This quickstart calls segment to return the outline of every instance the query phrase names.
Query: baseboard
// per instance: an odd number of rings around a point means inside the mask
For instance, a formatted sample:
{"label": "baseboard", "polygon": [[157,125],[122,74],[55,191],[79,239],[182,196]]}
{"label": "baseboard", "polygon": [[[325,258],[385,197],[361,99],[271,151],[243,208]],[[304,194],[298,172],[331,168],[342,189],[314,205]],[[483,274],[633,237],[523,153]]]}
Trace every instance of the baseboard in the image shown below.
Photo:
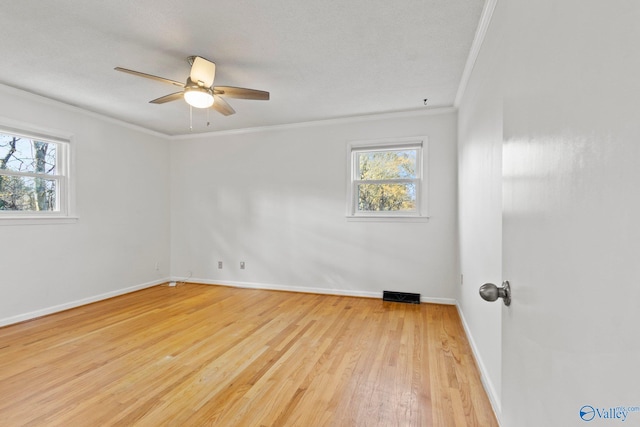
{"label": "baseboard", "polygon": [[480,372],[481,381],[488,396],[495,415],[499,425],[501,425],[501,403],[493,384],[488,375],[487,371],[474,340],[467,322],[461,309],[460,305],[456,303],[456,307],[460,317],[464,330],[473,353],[474,358]]}
{"label": "baseboard", "polygon": [[22,314],[0,319],[0,327],[9,325],[29,320],[69,309],[118,296],[165,283],[170,279],[166,278],[145,283],[93,296],[70,302]]}
{"label": "baseboard", "polygon": [[[180,283],[185,280],[184,277],[169,277],[93,296],[70,302],[0,319],[0,327],[9,325],[29,320],[62,311],[125,294],[150,287],[173,281]],[[378,292],[349,290],[336,289],[317,287],[300,287],[250,282],[224,281],[194,278],[188,278],[190,283],[227,286],[241,288],[272,290],[306,293],[373,298],[382,299],[382,291]],[[427,303],[451,305],[456,305],[456,300],[448,298],[438,298],[421,296],[421,303]]]}
{"label": "baseboard", "polygon": [[421,296],[421,302],[424,303],[438,304],[445,305],[456,305],[457,303],[458,302],[454,299],[450,298],[441,298],[427,297]]}
{"label": "baseboard", "polygon": [[[331,295],[361,297],[382,299],[383,291],[376,292],[338,289],[317,287],[300,287],[283,285],[249,282],[244,282],[195,278],[188,278],[189,283],[225,286],[241,288],[271,290],[293,292]],[[456,300],[451,298],[438,298],[421,296],[421,303],[429,303],[451,305],[456,305]],[[184,277],[173,277],[169,280],[175,281],[179,283],[185,280]]]}

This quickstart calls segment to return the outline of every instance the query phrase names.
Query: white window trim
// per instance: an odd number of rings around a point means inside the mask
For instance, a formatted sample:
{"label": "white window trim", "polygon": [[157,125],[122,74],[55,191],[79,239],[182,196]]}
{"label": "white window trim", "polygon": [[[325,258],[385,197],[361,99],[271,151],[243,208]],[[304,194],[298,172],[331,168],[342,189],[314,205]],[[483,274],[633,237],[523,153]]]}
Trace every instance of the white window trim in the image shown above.
{"label": "white window trim", "polygon": [[[428,138],[424,136],[382,139],[374,140],[354,141],[347,143],[347,211],[346,215],[347,221],[410,222],[427,222],[429,218],[427,213],[428,189],[428,183],[425,178],[428,171]],[[354,174],[357,169],[355,153],[359,151],[393,149],[412,146],[421,148],[421,155],[417,160],[419,164],[419,175],[417,179],[416,189],[418,196],[416,212],[383,212],[367,213],[357,212],[355,204],[355,188],[357,180],[354,179]]]}
{"label": "white window trim", "polygon": [[[43,128],[6,118],[0,116],[0,133],[9,134],[42,141],[56,143],[60,150],[57,160],[56,169],[60,172],[55,176],[60,186],[59,193],[59,210],[54,212],[30,212],[0,211],[0,226],[7,225],[30,225],[63,224],[75,223],[78,219],[75,212],[75,171],[74,164],[75,152],[72,135],[56,130]],[[6,175],[11,175],[11,171],[6,171]]]}

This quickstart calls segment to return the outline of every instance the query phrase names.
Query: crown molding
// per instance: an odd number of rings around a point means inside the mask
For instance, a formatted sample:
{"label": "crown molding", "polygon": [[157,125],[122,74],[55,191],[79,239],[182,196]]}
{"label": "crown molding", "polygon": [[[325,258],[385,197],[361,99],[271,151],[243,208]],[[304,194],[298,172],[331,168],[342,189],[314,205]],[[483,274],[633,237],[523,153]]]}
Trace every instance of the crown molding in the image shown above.
{"label": "crown molding", "polygon": [[36,102],[87,116],[99,120],[114,124],[160,138],[164,140],[177,141],[191,140],[219,136],[244,134],[269,131],[276,131],[342,124],[392,119],[449,114],[457,112],[457,107],[453,106],[425,108],[359,115],[292,123],[264,126],[191,134],[171,135],[156,131],[99,113],[24,90],[0,83],[0,91],[12,95]]}
{"label": "crown molding", "polygon": [[170,140],[190,140],[220,136],[234,135],[261,132],[270,131],[276,131],[305,128],[341,124],[345,124],[361,122],[413,117],[420,116],[427,116],[456,113],[458,108],[452,107],[438,107],[436,108],[428,108],[398,111],[394,112],[379,113],[355,116],[348,116],[337,118],[275,125],[256,127],[200,133],[192,135],[187,134],[171,136]]}
{"label": "crown molding", "polygon": [[100,113],[95,112],[41,95],[22,89],[0,83],[0,91],[12,95],[25,99],[71,112],[81,114],[96,119],[150,135],[164,139],[170,139],[169,135],[159,132],[151,130],[147,128],[114,118]]}
{"label": "crown molding", "polygon": [[471,48],[456,95],[454,103],[454,107],[458,108],[464,95],[468,83],[475,65],[488,30],[498,0],[487,0],[484,6]]}

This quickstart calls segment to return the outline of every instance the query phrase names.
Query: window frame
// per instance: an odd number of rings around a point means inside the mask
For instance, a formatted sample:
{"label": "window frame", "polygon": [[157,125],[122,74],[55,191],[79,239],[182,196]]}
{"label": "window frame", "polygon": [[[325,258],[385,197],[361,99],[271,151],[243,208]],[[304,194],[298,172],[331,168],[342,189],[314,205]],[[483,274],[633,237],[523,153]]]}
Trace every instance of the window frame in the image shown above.
{"label": "window frame", "polygon": [[[428,139],[424,136],[413,137],[358,141],[352,141],[347,144],[347,219],[358,221],[362,220],[385,221],[428,221],[427,210],[427,185],[425,178],[428,165]],[[369,181],[358,179],[359,166],[357,154],[362,152],[383,151],[400,151],[404,149],[417,150],[416,163],[416,178],[411,178],[376,180],[371,184],[400,183],[414,182],[416,190],[416,211],[380,211],[366,212],[358,211],[357,206],[358,185]]]}
{"label": "window frame", "polygon": [[73,152],[72,135],[57,131],[35,127],[27,124],[6,119],[0,117],[0,133],[13,136],[49,143],[56,144],[56,173],[47,175],[30,172],[20,172],[8,170],[3,170],[0,174],[7,176],[34,177],[42,177],[46,179],[56,180],[56,211],[0,211],[0,225],[18,225],[72,223],[77,221],[75,214],[75,188],[73,178]]}

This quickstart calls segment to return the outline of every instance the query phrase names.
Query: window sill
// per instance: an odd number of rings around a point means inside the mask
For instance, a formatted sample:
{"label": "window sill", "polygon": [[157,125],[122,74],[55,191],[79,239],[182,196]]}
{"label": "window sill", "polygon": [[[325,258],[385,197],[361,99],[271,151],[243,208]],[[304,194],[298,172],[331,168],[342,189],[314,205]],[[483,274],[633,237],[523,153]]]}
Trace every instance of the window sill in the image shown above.
{"label": "window sill", "polygon": [[79,218],[78,217],[64,216],[0,216],[0,226],[17,225],[41,225],[64,224],[70,224],[77,223]]}
{"label": "window sill", "polygon": [[370,216],[361,215],[357,216],[349,215],[345,218],[350,222],[429,222],[429,216]]}

